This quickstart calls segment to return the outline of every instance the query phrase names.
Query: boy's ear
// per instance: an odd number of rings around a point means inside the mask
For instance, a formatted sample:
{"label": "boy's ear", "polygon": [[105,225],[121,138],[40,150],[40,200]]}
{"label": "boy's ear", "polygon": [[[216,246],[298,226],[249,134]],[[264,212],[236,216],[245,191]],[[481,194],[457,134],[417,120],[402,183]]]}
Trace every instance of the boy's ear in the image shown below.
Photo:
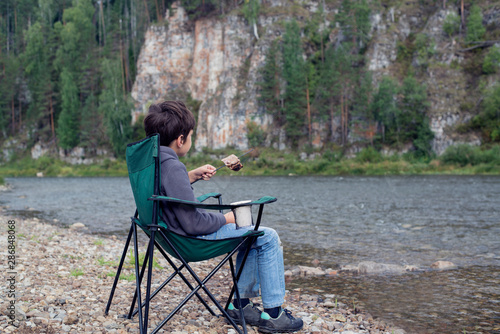
{"label": "boy's ear", "polygon": [[184,143],[185,139],[184,141],[184,135],[180,135],[176,140],[176,143],[178,147],[181,147]]}

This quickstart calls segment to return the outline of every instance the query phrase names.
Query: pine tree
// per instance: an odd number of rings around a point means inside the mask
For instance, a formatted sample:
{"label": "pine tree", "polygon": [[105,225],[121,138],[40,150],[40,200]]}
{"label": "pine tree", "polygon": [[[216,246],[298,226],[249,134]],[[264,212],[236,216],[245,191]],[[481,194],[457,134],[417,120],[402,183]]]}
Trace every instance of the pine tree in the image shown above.
{"label": "pine tree", "polygon": [[245,18],[248,22],[253,28],[253,32],[256,39],[259,39],[259,37],[257,29],[257,19],[259,14],[260,8],[259,0],[245,0],[242,10],[243,14],[244,14]]}
{"label": "pine tree", "polygon": [[18,58],[14,56],[4,57],[0,59],[0,128],[2,137],[6,138],[9,135],[14,135],[19,127],[20,117],[17,106],[19,95],[19,88],[17,84],[21,75]]}
{"label": "pine tree", "polygon": [[397,121],[401,112],[398,107],[396,97],[397,97],[398,89],[397,83],[390,77],[383,77],[380,83],[377,91],[374,95],[371,104],[371,110],[374,120],[378,123],[382,137],[382,142],[386,142],[386,136],[390,141],[394,133],[398,128]]}
{"label": "pine tree", "polygon": [[92,77],[89,69],[92,68],[92,62],[93,58],[92,51],[95,44],[95,29],[92,23],[95,10],[91,0],[76,0],[74,6],[65,10],[63,16],[64,25],[58,22],[58,28],[61,41],[61,45],[57,52],[57,61],[60,67],[68,69],[70,71],[77,82],[77,86],[81,94],[86,94],[90,93],[90,89]]}
{"label": "pine tree", "polygon": [[94,10],[91,0],[76,0],[73,7],[64,10],[63,19],[64,24],[58,22],[53,26],[60,40],[60,45],[56,53],[56,66],[60,72],[60,79],[61,111],[58,120],[58,126],[57,133],[60,146],[65,149],[73,148],[79,144],[79,138],[80,122],[82,118],[81,113],[83,110],[83,103],[91,91],[93,76],[90,71],[92,60],[93,62],[92,52],[95,41],[93,37],[95,32],[92,22]]}
{"label": "pine tree", "polygon": [[352,108],[352,122],[358,133],[364,138],[369,140],[372,146],[373,145],[376,133],[377,126],[371,109],[372,91],[373,91],[372,76],[370,71],[363,72],[359,71],[358,78],[357,87],[354,92],[354,98]]}
{"label": "pine tree", "polygon": [[37,119],[45,131],[39,131],[39,133],[45,132],[43,136],[55,138],[55,132],[54,90],[54,84],[52,80],[51,48],[50,47],[49,38],[50,30],[39,22],[37,22],[30,27],[27,33],[26,40],[26,48],[22,58],[26,74],[29,78],[28,85],[31,96],[31,101],[28,115],[30,119]]}
{"label": "pine tree", "polygon": [[339,24],[345,37],[346,41],[350,41],[352,47],[360,50],[365,48],[369,40],[369,34],[371,26],[370,23],[370,15],[371,11],[366,1],[367,0],[343,0],[339,11],[336,16],[336,20]]}
{"label": "pine tree", "polygon": [[455,35],[459,32],[460,28],[461,20],[459,16],[455,13],[451,13],[446,16],[446,17],[443,23],[443,31],[450,37],[454,36]]}
{"label": "pine tree", "polygon": [[121,156],[125,153],[126,145],[130,141],[132,133],[131,120],[131,116],[132,104],[128,101],[126,93],[123,89],[121,82],[121,77],[120,62],[116,60],[114,61],[104,59],[101,65],[103,76],[103,82],[104,88],[99,99],[99,112],[103,115],[106,127],[106,132],[109,139],[117,156]]}
{"label": "pine tree", "polygon": [[79,141],[79,121],[78,114],[80,109],[80,105],[78,97],[78,89],[72,74],[69,70],[64,69],[61,74],[61,107],[62,109],[58,119],[58,124],[57,133],[60,147],[64,149],[71,149],[78,145]]}
{"label": "pine tree", "polygon": [[286,90],[284,96],[284,111],[286,122],[285,127],[287,136],[291,141],[293,146],[297,147],[299,143],[299,139],[304,136],[305,130],[307,103],[307,96],[306,92],[307,88],[305,63],[303,59],[300,35],[300,28],[297,22],[294,20],[287,24],[285,33],[283,37],[283,77],[286,83]]}
{"label": "pine tree", "polygon": [[265,56],[265,65],[259,70],[263,80],[257,83],[260,88],[259,102],[265,107],[266,112],[272,115],[277,126],[281,126],[285,123],[282,115],[280,86],[281,70],[279,62],[279,45],[277,40],[274,40],[268,50]]}
{"label": "pine tree", "polygon": [[492,74],[497,72],[500,68],[500,47],[495,45],[496,46],[491,47],[484,59],[483,66],[482,65],[483,71],[483,73],[488,74]]}
{"label": "pine tree", "polygon": [[483,24],[482,21],[483,18],[480,7],[476,5],[472,5],[467,21],[467,27],[466,42],[476,42],[481,41],[486,31],[486,29]]}
{"label": "pine tree", "polygon": [[416,152],[416,156],[429,156],[432,152],[431,142],[434,137],[433,133],[430,128],[429,120],[427,116],[427,111],[430,105],[428,99],[426,86],[418,83],[416,79],[410,76],[405,79],[401,88],[400,93],[402,96],[399,102],[399,108],[401,111],[399,124],[400,128],[398,135],[403,141],[412,141]]}
{"label": "pine tree", "polygon": [[320,118],[329,120],[330,136],[330,141],[333,141],[335,137],[336,127],[335,116],[337,109],[339,99],[340,85],[338,68],[336,67],[337,51],[334,47],[331,47],[326,50],[324,62],[320,68],[320,75],[314,104],[320,115]]}

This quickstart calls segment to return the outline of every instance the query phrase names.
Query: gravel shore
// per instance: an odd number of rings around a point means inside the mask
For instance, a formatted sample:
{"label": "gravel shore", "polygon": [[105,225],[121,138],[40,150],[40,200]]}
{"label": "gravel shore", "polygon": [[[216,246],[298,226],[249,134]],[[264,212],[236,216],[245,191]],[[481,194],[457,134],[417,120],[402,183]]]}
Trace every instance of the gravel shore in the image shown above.
{"label": "gravel shore", "polygon": [[[129,256],[117,288],[109,316],[104,313],[119,259],[123,250],[125,237],[93,235],[85,232],[85,228],[80,223],[67,229],[34,219],[23,219],[0,214],[0,220],[3,226],[0,235],[0,251],[3,265],[3,283],[0,287],[0,333],[139,333],[137,317],[130,320],[121,317],[128,312],[135,285],[133,263]],[[304,321],[304,329],[299,333],[341,333],[348,334],[375,333],[402,334],[406,332],[374,318],[364,311],[351,309],[346,305],[338,302],[335,295],[318,296],[308,295],[299,290],[287,291],[285,306]],[[235,333],[234,329],[221,318],[211,316],[197,300],[193,299],[162,328],[162,333]],[[181,297],[187,293],[185,286],[179,279],[175,279],[152,303],[150,322],[152,327],[162,320],[164,316]],[[209,289],[218,297],[228,295],[230,279],[228,268],[223,268],[208,284]],[[152,285],[159,286],[160,277],[165,278],[171,270],[165,260],[158,256]],[[209,271],[207,263],[194,263],[194,267],[205,273]],[[257,333],[257,327],[248,326],[248,333]],[[9,255],[15,255],[15,262],[9,262]]]}

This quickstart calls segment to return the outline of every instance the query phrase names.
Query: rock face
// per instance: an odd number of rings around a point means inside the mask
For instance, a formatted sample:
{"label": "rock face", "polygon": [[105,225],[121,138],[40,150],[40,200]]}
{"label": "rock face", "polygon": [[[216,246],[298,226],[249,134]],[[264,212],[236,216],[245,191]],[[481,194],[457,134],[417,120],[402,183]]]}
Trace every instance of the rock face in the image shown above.
{"label": "rock face", "polygon": [[[239,149],[248,149],[247,122],[252,120],[276,138],[283,132],[272,125],[272,119],[258,103],[259,68],[265,63],[265,55],[272,41],[285,33],[283,22],[291,19],[292,15],[285,15],[288,2],[280,0],[266,1],[266,14],[258,17],[259,39],[255,37],[252,27],[235,11],[194,21],[189,20],[185,10],[176,2],[166,14],[167,25],[156,25],[149,28],[137,65],[138,69],[132,95],[136,102],[135,118],[146,110],[149,103],[175,97],[177,92],[189,92],[193,98],[202,102],[198,115],[196,147],[222,148],[229,145]],[[480,138],[459,136],[454,130],[455,125],[470,119],[472,111],[460,110],[468,94],[467,80],[462,70],[455,68],[449,64],[463,62],[463,56],[458,51],[458,44],[443,33],[442,24],[447,15],[455,10],[452,3],[446,8],[430,13],[417,6],[390,7],[372,11],[371,22],[371,40],[366,53],[367,67],[372,73],[375,85],[385,75],[392,75],[397,72],[398,41],[403,42],[412,35],[425,34],[429,41],[429,65],[422,67],[422,60],[415,55],[411,66],[420,67],[429,93],[431,127],[435,134],[433,148],[439,155],[450,145],[463,142],[480,144]],[[326,140],[327,124],[315,123],[313,127],[313,146],[320,147]],[[319,9],[319,1],[310,0],[301,2],[302,9],[310,14]],[[332,18],[338,8],[327,3],[326,17]],[[339,38],[337,29],[330,35],[330,42],[334,43]],[[276,147],[281,149],[286,147],[281,138]],[[307,20],[302,15],[295,15],[299,21]],[[494,21],[497,15],[486,16]]]}
{"label": "rock face", "polygon": [[217,148],[231,145],[244,150],[248,147],[246,137],[246,120],[252,119],[264,128],[270,124],[270,119],[257,110],[256,93],[257,70],[264,60],[263,51],[267,48],[257,45],[243,18],[236,15],[228,15],[222,19],[200,19],[194,22],[189,21],[184,8],[174,4],[171,12],[167,12],[168,27],[162,26],[151,27],[147,33],[138,63],[138,73],[132,94],[137,103],[136,115],[144,111],[148,103],[158,101],[169,97],[177,90],[190,92],[192,98],[203,102],[199,110],[197,133],[197,147],[207,146]]}

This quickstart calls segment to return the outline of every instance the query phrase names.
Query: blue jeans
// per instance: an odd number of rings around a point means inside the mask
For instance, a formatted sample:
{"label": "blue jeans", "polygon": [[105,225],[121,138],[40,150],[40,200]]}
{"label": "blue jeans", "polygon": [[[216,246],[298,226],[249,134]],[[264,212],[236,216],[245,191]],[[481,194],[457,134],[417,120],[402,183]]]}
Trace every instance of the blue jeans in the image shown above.
{"label": "blue jeans", "polygon": [[[263,307],[268,308],[279,307],[284,303],[285,289],[283,251],[281,246],[281,242],[277,233],[273,228],[261,227],[258,229],[266,233],[262,236],[258,237],[252,245],[241,275],[238,284],[238,289],[241,298],[251,298],[259,296],[259,288],[261,292]],[[253,227],[237,229],[235,224],[226,224],[217,231],[211,234],[200,236],[198,238],[213,240],[241,236]],[[236,270],[238,271],[241,265],[245,249],[238,251],[236,262]]]}

